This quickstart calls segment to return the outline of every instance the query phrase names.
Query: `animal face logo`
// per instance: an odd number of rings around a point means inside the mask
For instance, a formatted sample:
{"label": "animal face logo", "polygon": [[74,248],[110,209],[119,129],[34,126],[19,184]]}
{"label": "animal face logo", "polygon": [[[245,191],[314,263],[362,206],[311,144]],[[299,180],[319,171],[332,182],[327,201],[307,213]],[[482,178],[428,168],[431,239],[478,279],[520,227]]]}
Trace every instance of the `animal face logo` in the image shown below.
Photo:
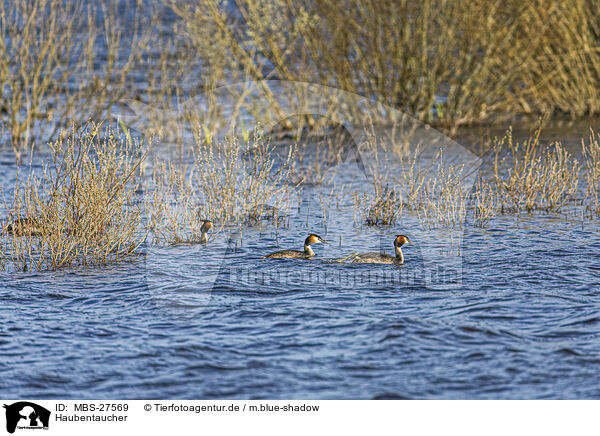
{"label": "animal face logo", "polygon": [[47,429],[49,425],[50,411],[45,408],[34,403],[22,401],[7,405],[2,406],[6,409],[6,428],[9,433],[14,433],[17,428],[32,429]]}

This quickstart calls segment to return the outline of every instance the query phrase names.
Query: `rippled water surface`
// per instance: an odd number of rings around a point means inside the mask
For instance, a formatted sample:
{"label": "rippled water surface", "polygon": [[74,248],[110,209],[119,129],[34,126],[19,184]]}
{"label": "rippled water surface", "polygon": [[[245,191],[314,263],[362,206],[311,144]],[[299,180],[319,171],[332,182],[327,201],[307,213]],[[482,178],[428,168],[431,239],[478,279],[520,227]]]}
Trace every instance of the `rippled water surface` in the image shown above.
{"label": "rippled water surface", "polygon": [[[247,229],[237,246],[221,232],[208,246],[155,247],[144,261],[107,267],[77,268],[59,272],[2,274],[0,288],[0,392],[11,398],[301,398],[322,399],[345,398],[600,398],[600,240],[598,222],[543,215],[495,218],[485,231],[467,225],[458,251],[447,250],[452,244],[442,233],[433,238],[418,230],[418,219],[407,214],[394,228],[378,229],[355,226],[351,215],[329,211],[326,224],[318,212],[317,200],[305,199],[288,228],[275,233],[273,227]],[[416,244],[405,248],[405,266],[328,264],[321,261],[357,251],[391,251],[393,234],[406,233]],[[300,248],[308,231],[318,233],[332,243],[315,246],[317,260],[262,260],[259,256],[279,247]],[[428,261],[444,251],[451,275],[437,287],[440,278],[426,278]]]}

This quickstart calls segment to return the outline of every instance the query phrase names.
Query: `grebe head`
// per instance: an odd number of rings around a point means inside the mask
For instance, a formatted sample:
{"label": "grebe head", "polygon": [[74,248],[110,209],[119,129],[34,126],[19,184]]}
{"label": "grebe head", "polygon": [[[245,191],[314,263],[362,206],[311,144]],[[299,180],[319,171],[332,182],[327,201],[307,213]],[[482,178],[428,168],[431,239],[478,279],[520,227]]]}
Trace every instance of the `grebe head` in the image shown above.
{"label": "grebe head", "polygon": [[203,224],[201,228],[201,233],[205,233],[209,231],[212,227],[213,226],[212,221],[208,220],[202,220],[203,222]]}
{"label": "grebe head", "polygon": [[310,234],[306,239],[305,241],[305,245],[308,246],[315,243],[328,243],[319,236],[314,234]]}
{"label": "grebe head", "polygon": [[412,243],[406,236],[402,235],[397,235],[394,241],[394,246],[396,247],[400,247],[403,245],[407,243]]}

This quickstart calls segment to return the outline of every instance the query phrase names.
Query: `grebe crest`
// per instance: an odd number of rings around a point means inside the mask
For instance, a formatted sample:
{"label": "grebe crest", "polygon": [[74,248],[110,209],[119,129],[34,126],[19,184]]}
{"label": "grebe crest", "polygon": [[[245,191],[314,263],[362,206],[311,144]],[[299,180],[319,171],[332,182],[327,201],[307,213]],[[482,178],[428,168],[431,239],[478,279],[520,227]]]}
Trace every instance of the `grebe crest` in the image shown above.
{"label": "grebe crest", "polygon": [[394,241],[394,246],[396,247],[400,247],[405,244],[408,243],[413,243],[404,235],[397,235]]}
{"label": "grebe crest", "polygon": [[312,244],[319,243],[328,243],[319,236],[315,234],[309,234],[304,243],[304,251],[296,250],[283,250],[271,253],[268,255],[260,258],[311,258],[316,255],[315,254],[311,246]]}

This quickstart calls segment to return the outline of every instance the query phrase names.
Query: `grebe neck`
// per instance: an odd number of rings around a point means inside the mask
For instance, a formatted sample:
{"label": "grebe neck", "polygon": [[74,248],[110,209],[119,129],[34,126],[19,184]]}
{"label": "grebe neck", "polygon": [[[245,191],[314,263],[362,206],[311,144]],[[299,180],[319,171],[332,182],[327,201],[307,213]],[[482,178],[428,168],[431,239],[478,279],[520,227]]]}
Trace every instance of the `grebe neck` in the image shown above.
{"label": "grebe neck", "polygon": [[304,247],[304,251],[306,255],[310,256],[314,256],[315,254],[313,250],[310,245],[306,245],[305,243]]}
{"label": "grebe neck", "polygon": [[200,241],[201,243],[205,243],[208,242],[208,238],[206,230],[201,232]]}
{"label": "grebe neck", "polygon": [[404,263],[404,258],[402,250],[400,246],[396,246],[395,249],[396,258],[399,263]]}

